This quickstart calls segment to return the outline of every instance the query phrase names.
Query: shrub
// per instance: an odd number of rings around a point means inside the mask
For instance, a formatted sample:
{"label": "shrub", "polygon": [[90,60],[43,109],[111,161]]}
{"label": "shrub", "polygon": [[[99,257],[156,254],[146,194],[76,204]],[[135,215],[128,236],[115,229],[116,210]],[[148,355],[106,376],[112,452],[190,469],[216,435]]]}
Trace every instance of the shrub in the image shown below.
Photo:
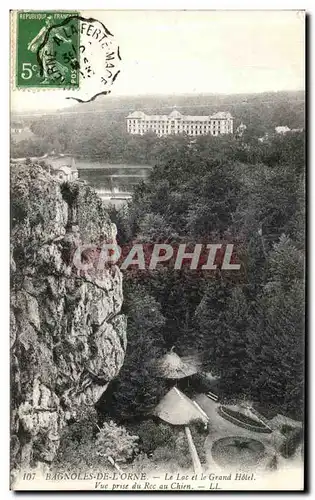
{"label": "shrub", "polygon": [[139,438],[139,449],[145,453],[149,453],[155,450],[159,447],[174,448],[175,444],[175,434],[173,429],[169,425],[161,423],[159,424],[151,420],[145,420],[138,425],[136,431]]}
{"label": "shrub", "polygon": [[285,458],[289,458],[293,456],[295,453],[298,447],[303,440],[303,429],[299,428],[296,428],[290,432],[281,447],[280,450],[281,455]]}
{"label": "shrub", "polygon": [[292,432],[293,429],[294,431],[294,427],[291,426],[287,424],[283,424],[285,425],[282,425],[280,431],[283,435],[287,436],[290,432]]}
{"label": "shrub", "polygon": [[124,462],[133,457],[138,450],[137,442],[139,438],[137,436],[129,434],[124,427],[120,427],[112,421],[108,422],[105,422],[99,432],[95,443],[96,447],[96,453],[100,456],[108,458],[112,458],[115,462]]}
{"label": "shrub", "polygon": [[168,462],[170,462],[174,460],[175,453],[175,450],[171,450],[170,448],[164,447],[158,447],[154,452],[152,457],[152,461],[157,464],[158,464],[162,463],[165,467]]}
{"label": "shrub", "polygon": [[204,423],[200,420],[196,420],[198,421],[195,421],[190,424],[190,428],[193,440],[197,450],[201,463],[206,463],[207,459],[205,447],[205,442],[209,432],[209,427],[205,428],[205,427]]}
{"label": "shrub", "polygon": [[54,465],[72,470],[84,470],[90,468],[99,469],[109,466],[109,456],[116,462],[124,462],[133,457],[138,450],[137,441],[139,436],[134,436],[129,434],[124,427],[119,427],[113,422],[106,422],[101,429],[97,426],[96,412],[91,409],[81,412],[76,422],[70,424],[65,430],[62,436],[59,451]]}
{"label": "shrub", "polygon": [[191,467],[192,466],[192,462],[189,450],[187,439],[184,431],[180,432],[176,440],[175,451],[175,456],[178,463],[180,467],[187,468]]}
{"label": "shrub", "polygon": [[272,470],[277,470],[278,468],[278,459],[277,454],[274,454],[270,461],[267,464],[267,469]]}
{"label": "shrub", "polygon": [[95,438],[97,430],[96,412],[91,409],[86,409],[85,411],[81,411],[77,416],[77,421],[68,424],[61,436],[60,446],[55,461],[55,465],[59,468],[63,467],[70,470],[85,470],[90,467],[95,468],[99,466],[104,466],[104,460],[97,456],[95,450]]}

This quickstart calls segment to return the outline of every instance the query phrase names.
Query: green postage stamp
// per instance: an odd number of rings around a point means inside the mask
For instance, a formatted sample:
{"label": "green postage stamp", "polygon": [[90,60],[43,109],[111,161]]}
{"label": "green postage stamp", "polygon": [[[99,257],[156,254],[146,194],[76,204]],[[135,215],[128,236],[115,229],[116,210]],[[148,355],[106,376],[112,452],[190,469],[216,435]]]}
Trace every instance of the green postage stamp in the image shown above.
{"label": "green postage stamp", "polygon": [[14,80],[17,89],[57,89],[69,91],[75,90],[76,97],[67,96],[85,102],[99,95],[105,95],[111,93],[112,86],[120,72],[120,54],[119,47],[112,32],[106,27],[103,21],[90,16],[84,16],[81,12],[67,11],[17,11],[13,16],[15,29],[14,46],[15,53]]}
{"label": "green postage stamp", "polygon": [[17,15],[16,60],[16,87],[21,88],[43,87],[52,88],[78,88],[80,77],[79,69],[80,49],[80,37],[78,12],[59,11],[19,11]]}

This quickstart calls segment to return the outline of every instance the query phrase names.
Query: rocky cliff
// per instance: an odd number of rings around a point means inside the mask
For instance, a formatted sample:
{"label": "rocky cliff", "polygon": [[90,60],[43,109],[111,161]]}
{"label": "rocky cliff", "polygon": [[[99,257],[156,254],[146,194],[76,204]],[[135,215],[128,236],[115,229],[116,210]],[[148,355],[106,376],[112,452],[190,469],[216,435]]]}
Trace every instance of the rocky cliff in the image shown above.
{"label": "rocky cliff", "polygon": [[39,165],[13,164],[11,168],[11,405],[12,468],[25,469],[43,462],[49,464],[53,460],[59,445],[61,432],[67,421],[86,405],[94,405],[106,388],[109,381],[116,376],[123,363],[126,346],[126,320],[120,313],[123,298],[121,273],[116,266],[106,267],[100,276],[79,272],[73,265],[73,254],[78,245],[115,241],[116,227],[111,222],[101,201],[89,187],[78,182],[74,183],[60,184]]}

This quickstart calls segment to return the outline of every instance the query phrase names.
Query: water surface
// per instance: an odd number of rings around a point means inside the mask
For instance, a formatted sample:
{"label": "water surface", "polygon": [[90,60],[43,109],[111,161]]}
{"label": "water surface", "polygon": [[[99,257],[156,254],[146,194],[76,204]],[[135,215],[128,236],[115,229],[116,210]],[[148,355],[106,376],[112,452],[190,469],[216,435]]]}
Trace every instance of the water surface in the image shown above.
{"label": "water surface", "polygon": [[136,185],[143,180],[147,179],[151,168],[151,166],[120,164],[112,164],[95,161],[80,160],[76,160],[76,166],[79,171],[79,175],[80,179],[85,180],[90,186],[94,188],[106,204],[113,204],[116,206],[120,206],[132,197],[133,192]]}

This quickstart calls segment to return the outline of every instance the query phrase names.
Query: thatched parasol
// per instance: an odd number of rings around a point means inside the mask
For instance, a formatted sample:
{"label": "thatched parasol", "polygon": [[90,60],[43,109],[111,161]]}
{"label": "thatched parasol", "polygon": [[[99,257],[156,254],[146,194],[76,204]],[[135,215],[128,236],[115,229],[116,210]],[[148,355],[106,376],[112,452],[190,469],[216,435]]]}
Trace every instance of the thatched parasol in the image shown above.
{"label": "thatched parasol", "polygon": [[175,387],[173,387],[163,398],[155,409],[154,414],[167,423],[174,425],[181,425],[185,426],[185,431],[192,460],[195,472],[197,474],[202,472],[202,467],[198,455],[189,427],[190,423],[197,419],[202,420],[206,425],[208,422],[208,418],[204,411],[200,408],[198,404],[193,401],[183,394],[180,390]]}
{"label": "thatched parasol", "polygon": [[174,352],[172,347],[172,350],[161,358],[157,360],[155,364],[157,372],[161,377],[169,379],[179,379],[187,377],[195,374],[199,372],[201,367],[201,363],[197,356],[192,356],[180,357]]}
{"label": "thatched parasol", "polygon": [[153,413],[167,423],[174,425],[189,425],[193,420],[201,419],[204,423],[208,423],[208,419],[206,415],[196,403],[186,396],[174,386],[164,397],[157,406]]}

